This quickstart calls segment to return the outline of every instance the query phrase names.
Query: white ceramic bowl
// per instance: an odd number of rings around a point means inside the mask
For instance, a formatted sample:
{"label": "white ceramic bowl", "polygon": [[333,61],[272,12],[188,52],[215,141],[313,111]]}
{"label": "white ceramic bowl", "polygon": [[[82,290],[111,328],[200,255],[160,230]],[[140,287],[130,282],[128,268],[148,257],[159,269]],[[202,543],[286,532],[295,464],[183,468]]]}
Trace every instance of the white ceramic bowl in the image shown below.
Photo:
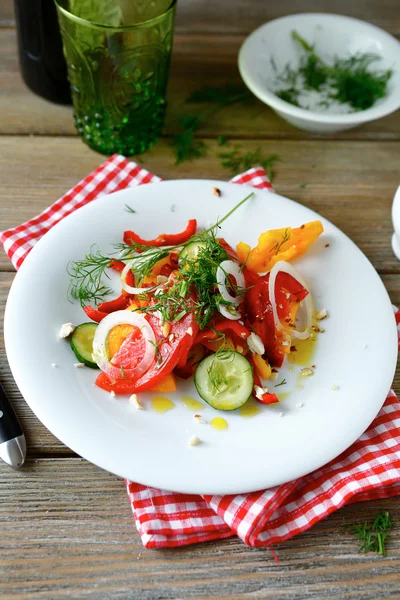
{"label": "white ceramic bowl", "polygon": [[[400,107],[400,43],[388,33],[368,23],[341,15],[311,13],[292,15],[274,20],[263,25],[253,32],[244,42],[240,50],[238,60],[240,73],[246,85],[259,99],[268,105],[283,118],[298,128],[315,133],[334,133],[355,127],[366,122],[376,120],[393,112]],[[273,93],[276,76],[271,63],[271,57],[275,62],[278,73],[289,63],[296,68],[302,53],[297,42],[292,39],[291,33],[294,29],[311,44],[315,46],[315,52],[327,61],[336,55],[341,58],[359,53],[375,53],[382,59],[372,65],[371,70],[392,69],[393,73],[388,83],[388,92],[385,98],[379,100],[369,109],[357,112],[342,114],[331,112],[319,112],[298,107],[283,100]]]}

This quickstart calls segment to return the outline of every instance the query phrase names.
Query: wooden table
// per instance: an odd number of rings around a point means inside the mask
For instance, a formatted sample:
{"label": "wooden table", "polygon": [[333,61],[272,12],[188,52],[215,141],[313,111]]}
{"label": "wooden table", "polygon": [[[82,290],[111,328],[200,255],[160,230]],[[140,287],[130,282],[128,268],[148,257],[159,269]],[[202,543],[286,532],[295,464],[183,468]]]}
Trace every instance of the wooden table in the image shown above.
{"label": "wooden table", "polygon": [[[0,333],[0,378],[11,398],[26,433],[29,451],[26,466],[17,472],[0,463],[0,597],[5,598],[193,598],[321,598],[400,598],[400,499],[354,505],[337,512],[304,534],[275,548],[280,562],[276,565],[269,551],[246,548],[237,538],[178,550],[144,551],[135,528],[122,480],[101,470],[75,455],[44,428],[23,400],[11,376],[5,354],[3,338]],[[184,103],[189,93],[203,84],[213,85],[238,79],[236,64],[237,51],[245,35],[263,21],[300,10],[294,0],[264,3],[248,0],[234,0],[223,6],[210,0],[191,0],[180,5],[169,89],[169,111],[164,137],[143,158],[144,166],[164,178],[206,177],[228,179],[230,175],[217,157],[216,131],[250,151],[259,148],[265,153],[277,152],[280,157],[275,184],[279,192],[321,213],[353,239],[378,270],[394,303],[400,305],[400,266],[391,251],[391,202],[400,178],[400,112],[354,130],[326,138],[308,135],[289,126],[255,98],[248,106],[233,106],[209,119],[199,133],[210,147],[206,157],[176,166],[169,143],[178,116],[193,110]],[[33,95],[22,83],[18,70],[11,0],[0,0],[0,229],[12,227],[43,210],[103,160],[76,137],[69,108],[50,104]],[[387,557],[359,554],[357,542],[344,524],[372,519],[381,506],[389,510],[397,525],[389,541]],[[336,1],[335,11],[372,21],[396,35],[400,34],[400,17],[397,0],[378,3]],[[3,251],[0,255],[0,292],[1,318],[14,271]],[[304,0],[302,10],[324,10],[324,1]],[[393,387],[400,393],[399,371]]]}

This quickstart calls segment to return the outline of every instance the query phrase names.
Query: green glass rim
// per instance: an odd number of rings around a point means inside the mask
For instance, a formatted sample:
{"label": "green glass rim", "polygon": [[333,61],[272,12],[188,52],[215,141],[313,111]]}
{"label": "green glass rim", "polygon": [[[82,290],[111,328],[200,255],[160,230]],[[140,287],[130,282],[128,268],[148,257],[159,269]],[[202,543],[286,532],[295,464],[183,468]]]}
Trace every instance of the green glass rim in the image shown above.
{"label": "green glass rim", "polygon": [[156,17],[137,23],[130,25],[113,26],[96,23],[82,18],[75,15],[60,5],[59,0],[54,0],[56,7],[68,18],[80,24],[88,27],[114,31],[131,30],[142,28],[142,27],[155,24],[164,19],[166,15],[173,11],[177,3],[177,0],[172,0],[168,8],[162,13]]}

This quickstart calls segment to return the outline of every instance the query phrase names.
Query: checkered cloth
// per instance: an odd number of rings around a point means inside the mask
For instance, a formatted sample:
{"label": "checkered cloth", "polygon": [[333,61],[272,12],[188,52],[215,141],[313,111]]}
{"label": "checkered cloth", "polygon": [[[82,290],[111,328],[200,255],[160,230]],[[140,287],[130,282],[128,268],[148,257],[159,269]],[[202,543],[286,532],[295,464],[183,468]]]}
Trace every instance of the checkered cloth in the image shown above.
{"label": "checkered cloth", "polygon": [[[267,490],[245,494],[220,496],[214,495],[197,496],[159,490],[128,481],[127,488],[137,527],[144,545],[148,548],[174,547],[237,535],[249,546],[270,546],[301,533],[345,504],[400,495],[400,404],[391,389],[380,412],[369,428],[350,448],[328,464],[307,476]],[[54,225],[76,209],[101,196],[131,186],[159,182],[159,178],[121,156],[114,155],[79,183],[59,200],[38,216],[19,226],[1,233],[0,240],[8,256],[17,269],[37,241]],[[231,180],[239,184],[245,184],[272,192],[272,187],[263,169],[255,167]],[[400,330],[400,311],[396,311],[396,321]]]}

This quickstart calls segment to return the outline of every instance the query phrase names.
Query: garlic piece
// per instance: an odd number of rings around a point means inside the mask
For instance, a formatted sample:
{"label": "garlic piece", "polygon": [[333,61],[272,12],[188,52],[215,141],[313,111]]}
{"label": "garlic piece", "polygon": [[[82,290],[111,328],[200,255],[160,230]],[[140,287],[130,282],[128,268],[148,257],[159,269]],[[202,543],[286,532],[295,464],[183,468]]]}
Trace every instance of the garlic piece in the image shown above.
{"label": "garlic piece", "polygon": [[158,275],[156,279],[156,283],[158,284],[162,284],[167,282],[169,278],[163,275]]}
{"label": "garlic piece", "polygon": [[265,351],[265,348],[261,338],[256,334],[252,332],[248,337],[247,340],[247,344],[250,351],[254,353],[259,355],[263,355]]}
{"label": "garlic piece", "polygon": [[162,328],[162,333],[164,337],[168,337],[170,333],[171,328],[171,324],[168,322],[164,324]]}
{"label": "garlic piece", "polygon": [[254,385],[254,389],[253,387],[254,393],[257,399],[262,400],[262,396],[266,393],[268,393],[268,388],[264,388],[257,385]]}
{"label": "garlic piece", "polygon": [[315,317],[318,321],[321,320],[325,319],[328,315],[328,314],[325,308],[323,308],[315,314]]}
{"label": "garlic piece", "polygon": [[206,422],[204,418],[199,414],[195,414],[194,417],[195,422],[199,424],[206,424]]}
{"label": "garlic piece", "polygon": [[140,403],[136,394],[132,394],[129,399],[129,403],[133,405],[137,410],[144,409],[144,408]]}
{"label": "garlic piece", "polygon": [[64,323],[61,327],[59,334],[60,339],[64,339],[68,337],[72,334],[75,329],[75,325],[71,323]]}
{"label": "garlic piece", "polygon": [[192,436],[189,441],[188,444],[190,446],[195,446],[199,445],[200,441],[200,438],[196,436]]}

